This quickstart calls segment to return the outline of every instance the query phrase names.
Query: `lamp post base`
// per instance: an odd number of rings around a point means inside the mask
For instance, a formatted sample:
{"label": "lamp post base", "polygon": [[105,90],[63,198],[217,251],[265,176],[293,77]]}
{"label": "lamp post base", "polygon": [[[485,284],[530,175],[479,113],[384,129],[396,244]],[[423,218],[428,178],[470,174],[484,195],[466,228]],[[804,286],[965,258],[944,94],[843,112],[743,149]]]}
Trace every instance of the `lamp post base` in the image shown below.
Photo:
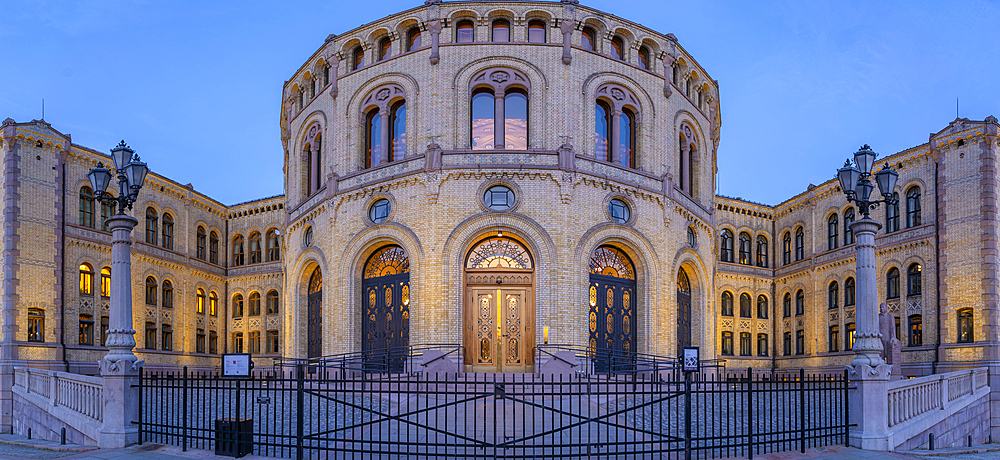
{"label": "lamp post base", "polygon": [[866,364],[861,364],[854,366],[847,366],[850,380],[855,387],[849,391],[849,406],[851,418],[848,439],[850,445],[864,450],[885,451],[889,450],[888,427],[888,409],[887,386],[891,372],[891,365],[885,364],[880,364],[874,367]]}

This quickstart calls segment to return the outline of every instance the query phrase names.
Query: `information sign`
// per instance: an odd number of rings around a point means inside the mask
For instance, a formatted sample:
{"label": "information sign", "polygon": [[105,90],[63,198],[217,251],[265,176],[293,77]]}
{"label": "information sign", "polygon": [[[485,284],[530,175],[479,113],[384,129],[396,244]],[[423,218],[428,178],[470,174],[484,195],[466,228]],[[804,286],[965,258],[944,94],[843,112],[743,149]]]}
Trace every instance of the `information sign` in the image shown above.
{"label": "information sign", "polygon": [[684,372],[700,372],[700,366],[699,347],[683,347],[682,366]]}
{"label": "information sign", "polygon": [[238,353],[234,354],[223,354],[223,377],[250,377],[250,373],[253,368],[253,362],[249,353]]}

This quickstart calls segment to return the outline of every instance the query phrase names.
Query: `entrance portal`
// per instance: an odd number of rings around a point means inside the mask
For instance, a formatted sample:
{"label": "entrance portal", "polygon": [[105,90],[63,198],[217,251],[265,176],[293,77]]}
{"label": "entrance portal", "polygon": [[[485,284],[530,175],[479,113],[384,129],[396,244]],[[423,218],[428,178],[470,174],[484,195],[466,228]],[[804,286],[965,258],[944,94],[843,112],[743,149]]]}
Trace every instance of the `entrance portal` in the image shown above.
{"label": "entrance portal", "polygon": [[684,347],[691,346],[691,337],[692,333],[691,322],[691,289],[689,280],[685,270],[681,268],[678,273],[677,282],[677,317],[678,321],[677,336],[677,356],[680,358],[683,354]]}
{"label": "entrance portal", "polygon": [[362,350],[366,369],[378,372],[398,372],[402,370],[409,343],[409,312],[408,307],[410,302],[408,257],[400,246],[386,246],[372,254],[365,265],[362,286],[364,295],[363,300],[364,305]]}
{"label": "entrance portal", "polygon": [[486,372],[528,372],[532,370],[534,345],[533,266],[530,254],[522,244],[514,239],[499,236],[484,239],[470,251],[466,263],[465,275],[466,293],[465,298],[463,339],[466,351],[465,359],[468,370]]}
{"label": "entrance portal", "polygon": [[307,358],[317,358],[321,356],[322,352],[322,276],[319,266],[313,272],[310,278],[308,286],[307,303]]}
{"label": "entrance portal", "polygon": [[618,372],[629,371],[634,368],[636,348],[636,323],[635,294],[636,286],[634,265],[622,251],[610,246],[601,246],[595,250],[591,259],[590,268],[589,307],[590,353],[594,362],[596,372]]}

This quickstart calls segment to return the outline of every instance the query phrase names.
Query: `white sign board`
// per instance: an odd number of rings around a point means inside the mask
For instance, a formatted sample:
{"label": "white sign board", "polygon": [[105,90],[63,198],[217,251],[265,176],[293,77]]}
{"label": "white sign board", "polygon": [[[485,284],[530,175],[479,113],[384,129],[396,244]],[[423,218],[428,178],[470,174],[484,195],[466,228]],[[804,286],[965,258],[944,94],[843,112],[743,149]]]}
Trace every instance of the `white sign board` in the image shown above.
{"label": "white sign board", "polygon": [[684,372],[699,372],[700,369],[699,347],[685,347],[683,350],[683,361],[682,366]]}
{"label": "white sign board", "polygon": [[250,371],[254,367],[249,354],[223,354],[223,377],[250,377]]}

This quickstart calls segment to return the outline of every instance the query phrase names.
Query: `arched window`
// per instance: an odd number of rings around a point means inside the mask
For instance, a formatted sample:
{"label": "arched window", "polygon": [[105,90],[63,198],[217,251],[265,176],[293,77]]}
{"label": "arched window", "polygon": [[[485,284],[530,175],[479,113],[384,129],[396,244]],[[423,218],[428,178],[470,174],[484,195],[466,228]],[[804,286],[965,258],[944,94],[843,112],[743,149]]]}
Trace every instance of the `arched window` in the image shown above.
{"label": "arched window", "polygon": [[619,139],[619,143],[620,165],[630,168],[635,168],[635,157],[636,135],[635,116],[631,110],[627,109],[623,109],[620,116]]}
{"label": "arched window", "polygon": [[272,262],[280,260],[280,248],[278,238],[278,234],[275,229],[271,229],[266,234],[266,257],[268,262]]}
{"label": "arched window", "polygon": [[855,240],[853,232],[851,225],[854,221],[855,217],[855,212],[853,207],[850,207],[844,210],[844,245],[853,244]]}
{"label": "arched window", "polygon": [[900,294],[899,293],[899,270],[895,267],[893,267],[888,270],[886,277],[886,298],[891,299],[898,298]]}
{"label": "arched window", "polygon": [[917,263],[913,263],[908,267],[907,274],[907,282],[908,288],[906,293],[910,296],[917,296],[922,294],[922,281],[921,276],[922,269],[921,265]]}
{"label": "arched window", "polygon": [[965,308],[958,310],[957,315],[958,321],[957,336],[957,341],[960,343],[970,343],[974,342],[973,327],[973,310],[970,308]]}
{"label": "arched window", "polygon": [[729,291],[725,291],[722,293],[721,306],[721,316],[733,316],[733,295]]}
{"label": "arched window", "polygon": [[198,288],[196,292],[196,312],[202,315],[205,311],[205,303],[206,299],[204,289]]}
{"label": "arched window", "polygon": [[472,21],[468,20],[461,20],[456,25],[456,43],[472,43],[474,40],[474,25]]}
{"label": "arched window", "polygon": [[163,308],[172,308],[173,304],[173,292],[172,283],[168,280],[164,280],[161,289],[162,293],[162,297],[161,304]]}
{"label": "arched window", "polygon": [[638,53],[640,67],[646,70],[650,70],[650,57],[649,48],[645,46],[641,46]]}
{"label": "arched window", "polygon": [[244,256],[244,238],[242,235],[238,235],[233,239],[232,262],[233,267],[240,266],[244,265],[245,261]]}
{"label": "arched window", "polygon": [[529,43],[546,43],[546,35],[545,22],[540,20],[531,20],[528,24],[528,39]]}
{"label": "arched window", "polygon": [[167,249],[173,249],[173,237],[172,239],[174,225],[172,217],[170,213],[163,213],[162,230],[162,246]]}
{"label": "arched window", "polygon": [[421,47],[421,33],[418,27],[413,27],[408,31],[407,38],[407,46],[406,50],[411,51],[417,49]]}
{"label": "arched window", "polygon": [[93,295],[93,284],[94,271],[90,264],[84,263],[79,266],[80,293],[83,295]]}
{"label": "arched window", "polygon": [[585,49],[591,51],[596,51],[596,34],[594,30],[590,27],[586,27],[582,30],[581,37],[581,46]]}
{"label": "arched window", "polygon": [[908,327],[909,331],[908,338],[908,346],[922,346],[922,316],[918,314],[908,316]]}
{"label": "arched window", "polygon": [[739,237],[739,264],[750,265],[751,263],[751,239],[749,234],[745,232],[742,232]]}
{"label": "arched window", "polygon": [[767,297],[763,295],[759,295],[757,299],[757,317],[760,319],[764,319],[768,318],[768,301]]}
{"label": "arched window", "polygon": [[838,217],[836,213],[833,213],[828,219],[828,250],[832,250],[838,248]]}
{"label": "arched window", "polygon": [[209,295],[209,314],[212,316],[216,316],[218,311],[218,296],[213,290]]}
{"label": "arched window", "polygon": [[234,318],[238,317],[242,317],[244,314],[244,298],[242,294],[235,294],[233,298],[233,316]]}
{"label": "arched window", "polygon": [[210,232],[209,245],[209,262],[214,264],[218,264],[218,237],[215,231]]}
{"label": "arched window", "polygon": [[886,211],[886,233],[891,233],[899,230],[899,197],[898,193],[893,193],[893,201],[890,203],[886,203],[885,207]]}
{"label": "arched window", "polygon": [[784,232],[782,239],[782,249],[783,253],[782,255],[783,265],[791,264],[791,236],[789,232]]}
{"label": "arched window", "polygon": [[918,186],[912,186],[906,191],[907,204],[906,208],[907,216],[906,218],[907,228],[917,226],[921,224],[921,192]]}
{"label": "arched window", "polygon": [[750,296],[746,293],[742,293],[740,296],[740,308],[739,312],[741,317],[749,318],[752,317],[752,313],[751,300]]}
{"label": "arched window", "polygon": [[720,250],[721,261],[730,263],[734,261],[733,246],[733,235],[731,231],[725,228],[721,233]]}
{"label": "arched window", "polygon": [[94,215],[94,203],[95,199],[92,190],[89,186],[85,186],[80,189],[79,198],[79,225],[92,228],[95,228]]}
{"label": "arched window", "polygon": [[788,293],[786,293],[783,298],[783,317],[788,318],[786,317],[791,317],[791,295]]}
{"label": "arched window", "polygon": [[692,248],[696,247],[697,240],[695,231],[693,227],[688,227],[687,232],[687,238],[688,246]]}
{"label": "arched window", "polygon": [[839,307],[839,286],[836,280],[829,284],[828,291],[828,309],[834,309]]}
{"label": "arched window", "polygon": [[504,93],[504,136],[503,141],[506,149],[517,150],[522,150],[527,149],[528,145],[527,139],[528,133],[528,96],[522,89],[514,89]]}
{"label": "arched window", "polygon": [[599,100],[595,106],[595,157],[602,160],[611,161],[609,145],[609,138],[611,131],[611,111],[607,104]]}
{"label": "arched window", "polygon": [[146,211],[146,223],[145,242],[149,244],[156,245],[157,243],[157,234],[158,218],[156,210],[149,206]]}
{"label": "arched window", "polygon": [[481,88],[475,90],[472,95],[470,126],[473,150],[485,150],[494,148],[495,107],[495,99],[494,92],[489,89]]}
{"label": "arched window", "polygon": [[612,57],[619,60],[624,60],[624,42],[622,38],[616,35],[611,42],[613,50]]}
{"label": "arched window", "polygon": [[492,42],[510,42],[510,25],[509,21],[501,19],[493,21],[492,28]]}
{"label": "arched window", "polygon": [[277,291],[272,290],[267,293],[266,298],[266,312],[268,315],[275,314],[279,313],[279,296]]}
{"label": "arched window", "polygon": [[205,260],[206,256],[206,235],[204,227],[198,226],[196,234],[196,257],[201,260]]}
{"label": "arched window", "polygon": [[249,243],[249,263],[253,264],[262,262],[261,236],[259,232],[254,232],[250,234]]}
{"label": "arched window", "polygon": [[383,121],[378,107],[369,111],[366,117],[365,134],[366,150],[365,167],[368,168],[374,167],[379,165],[381,161],[382,141],[381,133]]}
{"label": "arched window", "polygon": [[352,56],[353,59],[352,64],[352,70],[356,70],[360,69],[365,66],[364,59],[364,50],[362,46],[358,46],[353,49]]}
{"label": "arched window", "polygon": [[802,227],[796,228],[795,238],[795,260],[798,261],[802,260],[804,257],[804,231]]}
{"label": "arched window", "polygon": [[249,297],[249,316],[259,316],[261,313],[261,295],[257,292],[252,292]]}
{"label": "arched window", "polygon": [[795,300],[796,304],[796,315],[800,315],[804,314],[804,308],[805,304],[804,299],[804,293],[801,289],[796,292],[796,296]]}
{"label": "arched window", "polygon": [[850,277],[845,280],[844,299],[844,303],[845,307],[855,306],[856,287],[854,277]]}
{"label": "arched window", "polygon": [[151,276],[146,278],[145,283],[145,301],[146,305],[155,306],[157,305],[156,298],[157,300],[157,293],[158,287],[156,281],[154,277]]}
{"label": "arched window", "polygon": [[383,60],[391,56],[391,39],[388,37],[380,39],[378,49],[379,49],[378,58],[379,61]]}
{"label": "arched window", "polygon": [[104,298],[110,298],[111,286],[111,272],[109,267],[103,267],[101,270],[101,296]]}
{"label": "arched window", "polygon": [[405,99],[395,103],[390,111],[390,134],[391,148],[389,161],[395,161],[405,156],[406,140],[406,117],[407,109]]}
{"label": "arched window", "polygon": [[768,244],[767,239],[763,236],[758,236],[757,242],[756,263],[757,266],[766,268],[768,265]]}

